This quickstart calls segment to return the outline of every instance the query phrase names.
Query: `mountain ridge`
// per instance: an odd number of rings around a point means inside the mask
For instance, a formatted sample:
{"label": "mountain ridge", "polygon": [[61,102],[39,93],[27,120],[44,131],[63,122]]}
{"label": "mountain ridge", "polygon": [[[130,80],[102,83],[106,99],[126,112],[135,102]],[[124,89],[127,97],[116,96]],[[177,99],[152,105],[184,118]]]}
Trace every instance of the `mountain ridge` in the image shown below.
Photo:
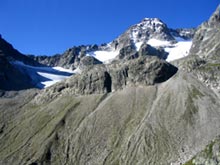
{"label": "mountain ridge", "polygon": [[[154,37],[149,37],[148,35],[152,34],[154,36],[160,35],[164,37],[164,36],[168,37],[170,42],[177,42],[173,36],[181,38],[188,40],[192,38],[194,34],[195,30],[194,28],[188,29],[172,29],[167,27],[167,25],[157,18],[144,18],[140,23],[133,25],[115,39],[107,44],[105,43],[99,45],[93,44],[95,45],[89,45],[75,46],[69,49],[62,54],[48,57],[46,56],[29,56],[32,58],[36,60],[41,63],[46,64],[50,66],[60,66],[69,69],[76,69],[80,63],[80,59],[86,55],[89,55],[90,52],[99,52],[100,50],[100,54],[107,54],[104,56],[110,56],[109,59],[113,59],[120,54],[120,50],[123,48],[129,47],[133,49],[134,50],[134,54],[133,55],[140,49],[141,45],[142,44],[147,43],[147,41],[151,38],[156,38]],[[142,36],[142,38],[139,38],[138,41],[134,41],[129,31],[131,31],[133,27],[138,27],[141,29],[143,29],[143,26],[148,28],[144,29],[143,32],[139,30],[135,30],[138,31]],[[160,24],[159,28],[162,28],[161,32],[165,31],[167,33],[163,34],[159,33],[154,35],[155,32],[150,29],[152,28],[156,28],[152,25],[154,20],[159,20]],[[99,58],[103,59],[99,54],[95,55],[97,54],[92,53],[91,57],[92,56],[99,59]],[[166,58],[165,51],[163,57]],[[156,37],[159,39],[161,39],[161,37]],[[105,61],[105,59],[100,61]],[[153,27],[148,27],[148,26],[152,26]],[[155,47],[154,44],[153,47]],[[173,35],[170,34],[172,33]]]}

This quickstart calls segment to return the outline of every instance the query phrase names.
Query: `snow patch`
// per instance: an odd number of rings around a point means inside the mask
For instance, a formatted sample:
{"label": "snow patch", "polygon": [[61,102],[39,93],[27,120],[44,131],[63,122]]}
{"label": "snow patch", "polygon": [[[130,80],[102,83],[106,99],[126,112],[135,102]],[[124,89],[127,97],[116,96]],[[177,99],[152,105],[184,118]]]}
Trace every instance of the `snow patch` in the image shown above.
{"label": "snow patch", "polygon": [[192,41],[190,40],[184,40],[183,38],[179,37],[174,37],[177,42],[178,43],[174,43],[174,44],[168,41],[164,41],[155,39],[152,39],[148,40],[148,44],[154,47],[159,47],[157,46],[163,47],[166,52],[168,52],[168,56],[166,60],[170,62],[171,61],[182,58],[188,55],[189,53],[190,47],[191,49]]}
{"label": "snow patch", "polygon": [[20,61],[14,61],[10,63],[12,64],[20,70],[26,74],[28,74],[32,80],[33,83],[39,88],[45,88],[50,86],[71,76],[73,73],[77,73],[78,72],[74,71],[60,67],[39,67],[27,65]]}
{"label": "snow patch", "polygon": [[171,61],[182,58],[188,55],[192,44],[192,41],[181,41],[183,42],[178,42],[178,43],[173,46],[175,47],[172,47],[168,48],[170,47],[165,48],[165,51],[169,53],[169,54],[166,60],[170,62]]}
{"label": "snow patch", "polygon": [[119,53],[119,51],[105,51],[102,50],[98,51],[89,52],[85,55],[89,56],[92,56],[99,60],[100,61],[104,63],[108,63],[116,57]]}
{"label": "snow patch", "polygon": [[148,44],[154,47],[158,47],[161,46],[162,47],[169,46],[173,45],[168,41],[166,41],[155,39],[151,38],[153,39],[148,40],[147,44]]}
{"label": "snow patch", "polygon": [[144,42],[138,42],[136,43],[135,44],[136,50],[139,51],[141,46],[143,43]]}
{"label": "snow patch", "polygon": [[74,73],[74,71],[70,69],[66,69],[61,67],[51,67],[54,69],[62,72],[73,73]]}
{"label": "snow patch", "polygon": [[70,76],[58,75],[57,75],[53,73],[38,72],[36,73],[39,74],[39,75],[48,79],[49,79],[49,81],[45,81],[41,82],[44,86],[44,88],[48,87],[56,83],[65,79],[69,77]]}

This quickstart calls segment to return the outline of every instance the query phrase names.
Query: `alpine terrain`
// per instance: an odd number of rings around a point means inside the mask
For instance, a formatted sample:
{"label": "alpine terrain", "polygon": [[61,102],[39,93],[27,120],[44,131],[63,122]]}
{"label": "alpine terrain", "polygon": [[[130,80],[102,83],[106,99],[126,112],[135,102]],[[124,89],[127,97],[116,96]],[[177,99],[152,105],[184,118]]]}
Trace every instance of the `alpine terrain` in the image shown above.
{"label": "alpine terrain", "polygon": [[0,156],[0,165],[7,165],[104,165],[178,165],[182,164],[189,165],[220,165],[220,159],[220,14],[220,5],[216,10],[209,19],[196,28],[185,29],[187,28],[174,29],[170,28],[161,20],[157,18],[144,18],[141,22],[130,27],[125,32],[109,43],[75,46],[67,50],[62,54],[57,54],[53,56],[45,56],[23,55],[0,36]]}

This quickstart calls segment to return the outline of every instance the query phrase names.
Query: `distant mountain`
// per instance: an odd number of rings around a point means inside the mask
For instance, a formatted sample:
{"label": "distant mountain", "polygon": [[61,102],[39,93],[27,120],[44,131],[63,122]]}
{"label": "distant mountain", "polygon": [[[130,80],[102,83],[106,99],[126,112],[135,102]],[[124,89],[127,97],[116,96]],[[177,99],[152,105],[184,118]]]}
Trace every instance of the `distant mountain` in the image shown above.
{"label": "distant mountain", "polygon": [[48,57],[49,56],[29,56],[40,63],[51,66],[59,66],[70,69],[75,69],[79,67],[81,59],[85,56],[90,56],[101,62],[108,63],[113,60],[122,59],[128,59],[136,57],[140,55],[145,54],[157,56],[163,59],[168,59],[168,61],[180,58],[188,55],[191,45],[191,41],[193,37],[195,32],[195,28],[187,29],[174,29],[168,28],[166,24],[157,18],[144,18],[141,22],[137,24],[132,26],[117,38],[111,42],[106,44],[99,45],[84,45],[76,47],[76,46],[69,49],[62,54],[57,55]]}

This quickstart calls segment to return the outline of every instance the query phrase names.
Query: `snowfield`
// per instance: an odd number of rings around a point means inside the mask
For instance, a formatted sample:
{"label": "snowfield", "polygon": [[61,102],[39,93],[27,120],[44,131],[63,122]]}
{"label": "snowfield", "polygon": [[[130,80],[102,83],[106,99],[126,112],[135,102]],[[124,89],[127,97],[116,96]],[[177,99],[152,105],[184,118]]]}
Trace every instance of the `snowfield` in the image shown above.
{"label": "snowfield", "polygon": [[169,62],[172,61],[182,58],[188,55],[192,44],[192,41],[181,41],[177,43],[172,47],[169,47],[165,48],[165,51],[169,53],[169,54],[166,60]]}
{"label": "snowfield", "polygon": [[182,58],[188,55],[189,53],[190,47],[191,49],[192,41],[190,40],[184,40],[184,39],[179,37],[175,37],[177,43],[173,44],[168,41],[163,41],[155,39],[152,39],[148,40],[148,44],[154,47],[159,47],[159,46],[164,48],[166,52],[168,52],[169,53],[167,59],[165,59],[169,62],[178,59]]}
{"label": "snowfield", "polygon": [[164,47],[168,47],[173,45],[168,41],[164,41],[156,39],[149,39],[147,43],[148,44],[152,46],[153,47],[157,47],[159,46]]}
{"label": "snowfield", "polygon": [[116,57],[119,53],[119,51],[114,51],[108,50],[110,51],[105,51],[99,50],[101,51],[97,51],[89,52],[85,55],[90,56],[92,56],[99,60],[100,61],[104,63],[108,63]]}
{"label": "snowfield", "polygon": [[[180,37],[174,37],[176,41],[176,43],[172,43],[172,42],[155,39],[153,38],[148,40],[147,43],[153,47],[163,47],[164,49],[168,54],[168,56],[166,60],[169,62],[174,60],[182,58],[188,55],[192,44],[192,41],[190,40],[186,40]],[[94,57],[100,61],[106,64],[111,62],[119,53],[119,51],[111,50],[106,51],[104,50],[98,50],[100,51],[95,51],[89,52],[85,55],[89,56],[93,56]],[[136,33],[134,31],[134,34],[132,36],[133,41],[138,52],[141,46],[144,42],[142,41],[138,41],[136,37]]]}
{"label": "snowfield", "polygon": [[21,71],[26,74],[28,74],[31,79],[32,79],[32,84],[33,82],[36,86],[37,87],[42,89],[48,87],[52,85],[69,77],[75,73],[78,73],[78,71],[74,71],[60,67],[38,67],[27,65],[22,62],[18,61],[17,61],[10,62]]}

